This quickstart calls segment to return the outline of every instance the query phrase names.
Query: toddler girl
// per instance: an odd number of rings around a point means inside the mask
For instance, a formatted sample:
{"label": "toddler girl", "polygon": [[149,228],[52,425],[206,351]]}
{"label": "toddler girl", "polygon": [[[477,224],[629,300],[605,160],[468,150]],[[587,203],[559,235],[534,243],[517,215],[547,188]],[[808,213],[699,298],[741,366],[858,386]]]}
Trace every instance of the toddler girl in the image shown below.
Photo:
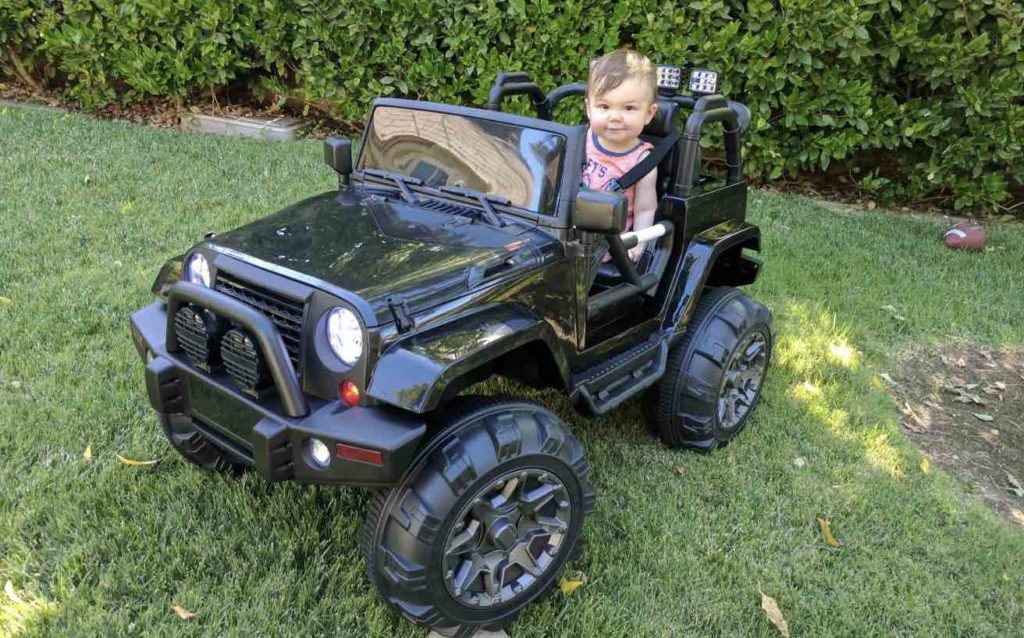
{"label": "toddler girl", "polygon": [[[639,139],[639,135],[656,113],[656,72],[654,66],[647,57],[635,51],[620,49],[606,54],[591,64],[585,101],[587,116],[590,124],[586,139],[587,162],[582,175],[582,184],[594,189],[608,190],[608,183],[621,177],[644,158],[654,146]],[[628,205],[626,230],[641,229],[652,225],[657,206],[657,172],[656,168],[624,192]],[[628,251],[635,262],[643,251],[643,243]]]}

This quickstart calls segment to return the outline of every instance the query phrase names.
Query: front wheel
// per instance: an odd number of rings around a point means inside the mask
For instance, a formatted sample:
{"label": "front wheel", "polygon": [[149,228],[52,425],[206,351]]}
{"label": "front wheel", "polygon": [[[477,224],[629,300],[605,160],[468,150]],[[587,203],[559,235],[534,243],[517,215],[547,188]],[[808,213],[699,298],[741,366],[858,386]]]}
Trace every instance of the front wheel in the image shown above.
{"label": "front wheel", "polygon": [[589,468],[582,447],[558,418],[538,405],[524,401],[475,399],[445,417],[439,434],[422,451],[397,487],[377,494],[372,501],[360,537],[369,577],[387,604],[416,623],[438,628],[499,626],[513,619],[525,606],[549,589],[578,543],[584,517],[593,510],[594,493],[589,481]]}
{"label": "front wheel", "polygon": [[711,288],[701,296],[684,337],[670,352],[663,378],[644,395],[644,413],[667,445],[708,451],[726,443],[741,432],[759,401],[772,350],[771,314],[766,307],[731,287]]}

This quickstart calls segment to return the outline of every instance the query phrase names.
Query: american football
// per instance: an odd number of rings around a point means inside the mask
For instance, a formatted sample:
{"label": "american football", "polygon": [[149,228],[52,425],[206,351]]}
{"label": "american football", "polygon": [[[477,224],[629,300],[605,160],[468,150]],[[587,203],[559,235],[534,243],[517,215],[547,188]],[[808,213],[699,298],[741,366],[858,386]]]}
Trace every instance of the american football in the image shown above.
{"label": "american football", "polygon": [[984,228],[980,225],[968,222],[964,222],[955,225],[944,233],[943,238],[944,244],[949,248],[970,251],[980,251],[984,249],[987,239],[987,234]]}

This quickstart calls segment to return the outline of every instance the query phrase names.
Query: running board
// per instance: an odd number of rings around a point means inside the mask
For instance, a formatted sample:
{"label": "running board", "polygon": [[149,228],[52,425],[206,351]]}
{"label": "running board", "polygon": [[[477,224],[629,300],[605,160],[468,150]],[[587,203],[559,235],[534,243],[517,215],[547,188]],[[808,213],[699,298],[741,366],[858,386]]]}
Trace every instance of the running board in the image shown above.
{"label": "running board", "polygon": [[641,392],[656,382],[664,374],[670,340],[660,333],[655,333],[646,341],[573,377],[574,389],[570,398],[579,406],[584,406],[591,414],[598,415],[604,414],[617,407],[625,400]]}

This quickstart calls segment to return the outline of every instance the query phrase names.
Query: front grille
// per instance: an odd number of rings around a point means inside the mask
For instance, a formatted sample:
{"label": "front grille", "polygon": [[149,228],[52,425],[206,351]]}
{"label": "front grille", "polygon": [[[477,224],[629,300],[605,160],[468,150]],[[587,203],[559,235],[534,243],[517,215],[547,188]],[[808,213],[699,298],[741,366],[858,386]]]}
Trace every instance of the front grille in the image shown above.
{"label": "front grille", "polygon": [[227,273],[221,272],[217,275],[215,289],[260,311],[273,321],[281,335],[295,370],[300,372],[299,357],[304,306],[302,301],[290,298],[258,285],[238,279]]}

